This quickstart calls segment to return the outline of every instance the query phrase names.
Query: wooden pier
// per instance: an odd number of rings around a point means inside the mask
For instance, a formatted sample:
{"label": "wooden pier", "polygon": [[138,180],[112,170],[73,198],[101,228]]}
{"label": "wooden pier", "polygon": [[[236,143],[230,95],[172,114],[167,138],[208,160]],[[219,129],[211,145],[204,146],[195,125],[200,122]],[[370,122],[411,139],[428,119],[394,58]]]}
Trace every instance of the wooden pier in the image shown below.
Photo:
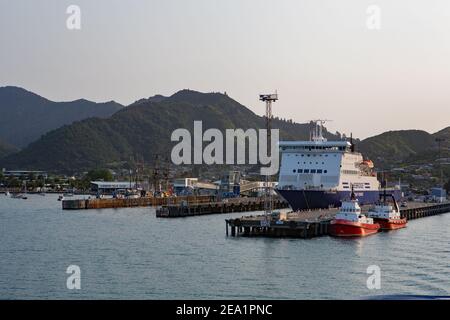
{"label": "wooden pier", "polygon": [[[329,235],[329,228],[330,222],[338,211],[338,209],[334,209],[314,210],[310,211],[294,212],[273,214],[272,216],[258,215],[260,216],[244,216],[240,218],[226,220],[226,236],[249,236],[282,237],[311,238],[320,236]],[[409,220],[427,217],[446,213],[450,213],[450,202],[438,204],[409,203],[407,208],[401,208],[401,215]],[[362,206],[363,212],[368,210],[369,206]]]}
{"label": "wooden pier", "polygon": [[[238,198],[231,198],[220,201],[205,202],[201,203],[190,202],[182,202],[178,204],[169,204],[157,209],[156,213],[156,217],[167,218],[184,217],[201,215],[212,214],[217,214],[237,212],[244,212],[264,210],[264,198],[260,197],[242,197]],[[287,203],[278,197],[273,197],[273,207],[276,209],[285,208],[289,207]]]}
{"label": "wooden pier", "polygon": [[208,196],[182,196],[178,197],[152,197],[130,198],[119,199],[113,198],[104,198],[96,199],[98,198],[86,199],[68,199],[62,201],[62,210],[68,210],[92,209],[111,208],[140,207],[151,206],[161,206],[170,203],[176,204],[184,202],[193,202],[198,203],[211,202],[214,197]]}

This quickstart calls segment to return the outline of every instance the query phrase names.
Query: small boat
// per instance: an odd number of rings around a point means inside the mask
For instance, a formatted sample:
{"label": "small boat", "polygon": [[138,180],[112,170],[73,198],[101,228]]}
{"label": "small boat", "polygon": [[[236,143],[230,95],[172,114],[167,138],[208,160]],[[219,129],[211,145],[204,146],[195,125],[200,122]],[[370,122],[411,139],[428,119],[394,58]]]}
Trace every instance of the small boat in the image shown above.
{"label": "small boat", "polygon": [[125,195],[126,198],[129,199],[136,199],[141,198],[141,193],[137,190],[128,190]]}
{"label": "small boat", "polygon": [[11,198],[16,199],[21,199],[25,200],[28,198],[24,195],[19,193],[13,193],[12,195],[11,193]]}
{"label": "small boat", "polygon": [[379,224],[374,222],[372,218],[370,218],[363,214],[353,191],[352,189],[351,201],[343,201],[339,211],[336,215],[334,220],[331,221],[330,226],[330,234],[339,237],[357,237],[370,235],[378,232],[380,228]]}
{"label": "small boat", "polygon": [[[370,209],[368,215],[373,218],[376,223],[380,224],[381,230],[393,230],[402,228],[406,227],[407,223],[407,218],[402,218],[399,207],[395,199],[391,194],[387,194],[385,192],[380,195],[380,202]],[[388,203],[387,199],[389,196],[392,200],[392,204]]]}
{"label": "small boat", "polygon": [[11,195],[9,191],[6,191],[5,194],[5,196],[10,197],[11,197]]}
{"label": "small boat", "polygon": [[61,201],[64,200],[64,195],[60,195],[57,200],[57,201]]}

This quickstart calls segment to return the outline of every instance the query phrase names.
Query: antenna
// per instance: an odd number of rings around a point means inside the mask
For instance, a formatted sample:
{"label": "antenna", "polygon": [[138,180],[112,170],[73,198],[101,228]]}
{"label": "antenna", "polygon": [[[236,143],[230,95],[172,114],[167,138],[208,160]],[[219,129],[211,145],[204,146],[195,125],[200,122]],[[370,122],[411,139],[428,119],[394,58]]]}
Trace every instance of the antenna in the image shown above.
{"label": "antenna", "polygon": [[[267,144],[267,152],[270,157],[271,153],[271,131],[272,109],[272,103],[278,101],[278,95],[276,90],[274,94],[259,94],[259,100],[266,103],[266,114],[265,112],[266,119],[267,139],[268,137]],[[269,179],[270,181],[269,175],[265,176],[264,201],[264,208],[265,212],[266,224],[268,221],[268,215],[272,213],[273,209],[273,205],[272,192],[271,188],[269,185]]]}
{"label": "antenna", "polygon": [[351,152],[355,152],[355,146],[353,142],[353,137],[351,132],[350,136]]}

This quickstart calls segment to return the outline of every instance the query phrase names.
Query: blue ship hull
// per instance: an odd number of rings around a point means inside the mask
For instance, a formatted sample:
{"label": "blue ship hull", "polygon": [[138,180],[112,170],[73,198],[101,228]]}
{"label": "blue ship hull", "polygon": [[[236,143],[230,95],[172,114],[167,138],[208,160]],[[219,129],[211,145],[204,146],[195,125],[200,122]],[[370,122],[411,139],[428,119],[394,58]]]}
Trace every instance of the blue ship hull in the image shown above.
{"label": "blue ship hull", "polygon": [[[340,207],[342,201],[349,200],[351,195],[351,191],[334,191],[312,190],[276,190],[289,204],[294,211],[309,209],[327,208],[334,207]],[[354,191],[356,197],[361,205],[376,203],[379,200],[380,190],[365,190],[363,191]],[[396,200],[399,201],[401,197],[401,190],[388,190],[388,193],[393,194]]]}

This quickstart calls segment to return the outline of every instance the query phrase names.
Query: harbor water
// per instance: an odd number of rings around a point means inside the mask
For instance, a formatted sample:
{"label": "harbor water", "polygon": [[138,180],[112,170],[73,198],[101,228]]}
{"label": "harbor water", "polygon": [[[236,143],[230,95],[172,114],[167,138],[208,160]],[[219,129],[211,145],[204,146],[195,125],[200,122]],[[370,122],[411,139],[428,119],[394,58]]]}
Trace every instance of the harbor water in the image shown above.
{"label": "harbor water", "polygon": [[[89,298],[100,299],[355,299],[394,295],[421,295],[450,296],[450,213],[411,221],[406,229],[382,233],[359,239],[337,239],[326,236],[307,240],[296,239],[225,237],[225,219],[244,215],[239,213],[172,219],[157,219],[154,208],[133,208],[63,211],[56,195],[29,195],[27,200],[12,199],[0,194],[0,299],[85,299]],[[65,272],[70,264],[80,267],[81,289],[68,290],[66,283],[69,275]],[[367,285],[367,267],[377,265],[381,272],[381,289],[369,289]]]}

